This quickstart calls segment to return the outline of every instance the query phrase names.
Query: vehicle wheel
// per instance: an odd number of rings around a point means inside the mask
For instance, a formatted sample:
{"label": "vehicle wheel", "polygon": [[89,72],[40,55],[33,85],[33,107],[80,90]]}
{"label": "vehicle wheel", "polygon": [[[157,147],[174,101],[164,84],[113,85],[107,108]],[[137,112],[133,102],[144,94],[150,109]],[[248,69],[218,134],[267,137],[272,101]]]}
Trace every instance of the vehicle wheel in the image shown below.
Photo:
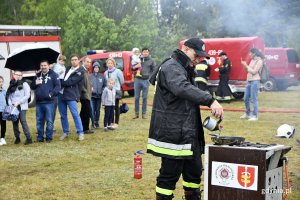
{"label": "vehicle wheel", "polygon": [[130,96],[134,96],[134,90],[129,90],[127,91],[129,95]]}
{"label": "vehicle wheel", "polygon": [[235,99],[242,99],[244,97],[244,93],[242,92],[236,92],[231,94],[233,95]]}
{"label": "vehicle wheel", "polygon": [[274,78],[270,78],[270,80],[269,80],[263,84],[263,87],[265,91],[275,91],[277,89],[277,85],[275,79]]}

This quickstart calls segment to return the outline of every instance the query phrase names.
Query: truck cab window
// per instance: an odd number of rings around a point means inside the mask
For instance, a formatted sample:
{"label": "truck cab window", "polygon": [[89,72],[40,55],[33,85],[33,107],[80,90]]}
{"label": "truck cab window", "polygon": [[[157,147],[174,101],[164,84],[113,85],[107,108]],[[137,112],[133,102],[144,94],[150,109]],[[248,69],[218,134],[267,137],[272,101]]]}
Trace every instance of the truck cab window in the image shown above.
{"label": "truck cab window", "polygon": [[287,51],[288,61],[290,63],[295,63],[299,62],[299,58],[295,50],[289,50]]}

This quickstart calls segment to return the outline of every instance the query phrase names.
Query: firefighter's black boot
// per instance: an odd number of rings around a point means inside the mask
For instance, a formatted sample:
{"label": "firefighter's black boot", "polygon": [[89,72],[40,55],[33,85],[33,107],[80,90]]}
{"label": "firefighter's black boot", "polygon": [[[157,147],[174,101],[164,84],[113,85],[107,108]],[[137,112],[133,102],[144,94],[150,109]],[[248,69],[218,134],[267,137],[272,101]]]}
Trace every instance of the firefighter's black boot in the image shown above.
{"label": "firefighter's black boot", "polygon": [[174,196],[173,195],[169,196],[156,194],[156,200],[172,200]]}
{"label": "firefighter's black boot", "polygon": [[200,189],[195,189],[197,190],[190,191],[186,191],[184,192],[185,194],[185,200],[201,200],[201,194]]}

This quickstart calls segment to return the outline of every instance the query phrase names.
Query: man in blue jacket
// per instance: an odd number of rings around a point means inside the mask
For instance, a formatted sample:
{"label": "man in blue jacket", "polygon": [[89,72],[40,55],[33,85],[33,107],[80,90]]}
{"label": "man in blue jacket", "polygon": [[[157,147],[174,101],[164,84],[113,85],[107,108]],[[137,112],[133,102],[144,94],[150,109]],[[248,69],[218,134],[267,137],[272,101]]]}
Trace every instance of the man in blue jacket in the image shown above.
{"label": "man in blue jacket", "polygon": [[36,100],[36,124],[38,133],[37,142],[44,142],[44,126],[46,120],[46,142],[51,142],[53,134],[54,112],[54,99],[58,94],[60,90],[61,86],[60,87],[60,82],[57,75],[54,71],[50,70],[49,62],[47,60],[43,60],[40,64],[41,73],[39,72],[31,84],[31,88],[35,90]]}
{"label": "man in blue jacket", "polygon": [[64,79],[61,84],[62,84],[62,92],[61,90],[62,95],[59,96],[59,100],[58,104],[59,110],[61,117],[61,122],[63,131],[63,135],[60,138],[61,141],[68,137],[69,133],[69,124],[67,114],[67,107],[69,107],[71,113],[74,121],[78,136],[78,140],[84,140],[84,135],[82,123],[78,110],[77,103],[80,99],[83,81],[84,69],[80,65],[79,56],[75,54],[71,56],[71,66],[67,67]]}

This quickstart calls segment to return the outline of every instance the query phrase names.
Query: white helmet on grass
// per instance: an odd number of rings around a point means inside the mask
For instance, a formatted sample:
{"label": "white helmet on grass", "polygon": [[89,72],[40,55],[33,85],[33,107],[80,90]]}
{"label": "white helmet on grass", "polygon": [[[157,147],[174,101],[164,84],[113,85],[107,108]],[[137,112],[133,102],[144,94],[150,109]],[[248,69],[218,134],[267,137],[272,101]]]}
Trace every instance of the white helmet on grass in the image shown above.
{"label": "white helmet on grass", "polygon": [[279,137],[282,137],[289,138],[293,136],[295,132],[295,128],[294,127],[287,124],[284,124],[280,126],[279,127],[277,130],[277,135],[275,136]]}

